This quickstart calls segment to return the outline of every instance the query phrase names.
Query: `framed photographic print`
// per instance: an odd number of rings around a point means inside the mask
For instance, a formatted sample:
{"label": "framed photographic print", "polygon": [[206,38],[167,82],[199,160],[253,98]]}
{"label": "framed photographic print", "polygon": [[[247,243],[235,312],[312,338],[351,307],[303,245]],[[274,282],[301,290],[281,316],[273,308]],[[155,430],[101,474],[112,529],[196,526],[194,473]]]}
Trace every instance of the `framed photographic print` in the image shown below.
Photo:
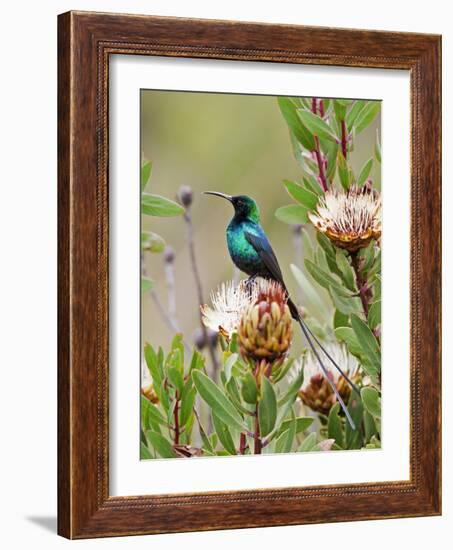
{"label": "framed photographic print", "polygon": [[76,12],[59,16],[59,534],[77,538],[433,515],[441,513],[440,248],[440,107],[440,37],[432,35]]}

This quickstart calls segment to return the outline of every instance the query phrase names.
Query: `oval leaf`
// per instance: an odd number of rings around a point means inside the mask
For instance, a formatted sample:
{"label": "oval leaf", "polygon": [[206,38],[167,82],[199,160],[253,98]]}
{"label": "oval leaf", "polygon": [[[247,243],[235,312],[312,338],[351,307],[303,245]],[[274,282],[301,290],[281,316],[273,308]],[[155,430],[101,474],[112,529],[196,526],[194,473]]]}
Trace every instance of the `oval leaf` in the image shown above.
{"label": "oval leaf", "polygon": [[265,377],[263,377],[261,390],[262,394],[258,406],[258,416],[260,428],[260,435],[265,436],[271,432],[274,428],[277,415],[277,402],[275,392],[273,387],[269,380]]}
{"label": "oval leaf", "polygon": [[308,222],[307,213],[307,209],[300,205],[289,205],[278,208],[275,213],[276,218],[283,222],[287,224],[293,225],[297,225],[304,224]]}
{"label": "oval leaf", "polygon": [[242,423],[242,419],[232,403],[215,383],[206,375],[199,371],[193,371],[192,376],[196,389],[201,396],[211,408],[214,413],[225,423],[229,426],[239,431],[244,431],[245,429]]}
{"label": "oval leaf", "polygon": [[170,442],[161,434],[148,430],[146,433],[146,437],[148,441],[156,451],[162,458],[174,458],[177,456]]}
{"label": "oval leaf", "polygon": [[161,196],[153,194],[143,193],[141,200],[141,212],[146,215],[164,217],[169,217],[181,215],[185,212],[184,208],[175,202],[171,200]]}
{"label": "oval leaf", "polygon": [[369,413],[375,418],[381,418],[381,401],[378,391],[371,387],[366,387],[361,389],[361,395],[364,406]]}
{"label": "oval leaf", "polygon": [[310,191],[304,188],[300,185],[292,181],[284,180],[284,184],[287,191],[290,195],[293,198],[308,210],[315,210],[318,202],[318,196]]}
{"label": "oval leaf", "polygon": [[314,134],[321,138],[326,139],[337,142],[337,136],[333,132],[326,122],[317,115],[307,110],[303,110],[299,109],[298,114],[304,125]]}

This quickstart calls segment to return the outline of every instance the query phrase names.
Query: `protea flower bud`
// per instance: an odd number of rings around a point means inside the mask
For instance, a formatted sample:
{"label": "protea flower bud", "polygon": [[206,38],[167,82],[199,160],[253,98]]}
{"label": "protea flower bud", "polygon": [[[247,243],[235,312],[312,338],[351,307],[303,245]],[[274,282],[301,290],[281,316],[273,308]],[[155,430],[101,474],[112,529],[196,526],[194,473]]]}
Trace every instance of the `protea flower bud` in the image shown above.
{"label": "protea flower bud", "polygon": [[292,341],[292,320],[288,305],[286,292],[280,284],[270,281],[261,280],[255,283],[258,287],[258,296],[245,310],[241,318],[238,332],[241,354],[248,359],[252,359],[256,362],[264,360],[271,363],[278,359],[283,359],[288,351]]}
{"label": "protea flower bud", "polygon": [[[329,383],[320,371],[316,359],[310,351],[305,357],[304,366],[304,382],[299,392],[299,396],[305,405],[314,411],[327,415],[332,407],[336,402],[336,397]],[[352,379],[357,381],[357,376],[358,362],[347,350],[344,345],[340,345],[336,343],[330,343],[325,346],[330,356],[341,366],[345,373]],[[351,389],[348,383],[338,372],[335,368],[326,362],[325,366],[329,370],[328,375],[330,379],[335,385],[342,399],[347,402],[351,393]]]}
{"label": "protea flower bud", "polygon": [[154,404],[158,404],[159,400],[157,395],[154,389],[154,385],[152,383],[144,387],[142,385],[141,391],[144,396],[152,403]]}
{"label": "protea flower bud", "polygon": [[317,230],[325,234],[335,246],[354,252],[367,246],[372,239],[379,239],[381,235],[381,198],[379,193],[367,185],[361,188],[351,187],[348,191],[331,189],[320,199],[315,213],[309,213],[308,217]]}

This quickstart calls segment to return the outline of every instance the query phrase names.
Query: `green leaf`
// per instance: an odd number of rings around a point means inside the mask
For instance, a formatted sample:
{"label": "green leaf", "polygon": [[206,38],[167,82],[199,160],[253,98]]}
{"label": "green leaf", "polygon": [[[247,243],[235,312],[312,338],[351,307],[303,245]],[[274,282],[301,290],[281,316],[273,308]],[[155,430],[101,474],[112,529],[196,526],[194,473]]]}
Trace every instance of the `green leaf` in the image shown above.
{"label": "green leaf", "polygon": [[[296,435],[304,431],[310,427],[314,421],[314,417],[295,417]],[[293,420],[289,419],[282,422],[281,426],[278,431],[279,434],[286,430],[288,430]]]}
{"label": "green leaf", "polygon": [[297,423],[296,418],[293,411],[292,413],[292,417],[287,423],[288,428],[282,431],[278,437],[276,444],[276,453],[287,453],[291,452],[294,440],[296,435]]}
{"label": "green leaf", "polygon": [[146,445],[142,442],[140,442],[140,459],[143,460],[151,459],[153,458],[150,451]]}
{"label": "green leaf", "polygon": [[335,309],[333,320],[333,328],[336,329],[340,327],[348,327],[349,325],[349,316],[344,314],[340,311],[337,309]]}
{"label": "green leaf", "polygon": [[268,378],[264,377],[263,376],[261,384],[261,398],[258,404],[258,416],[260,428],[260,436],[267,436],[274,428],[277,416],[277,402],[274,389]]}
{"label": "green leaf", "polygon": [[147,342],[144,347],[144,355],[147,366],[154,384],[157,385],[161,383],[164,376],[162,366],[158,359],[158,356],[155,351],[153,347]]}
{"label": "green leaf", "polygon": [[358,134],[370,125],[373,120],[380,111],[381,107],[380,101],[369,101],[358,114],[354,124],[356,134]]}
{"label": "green leaf", "polygon": [[366,410],[375,418],[381,418],[381,399],[377,390],[371,387],[365,387],[361,389],[361,397]]}
{"label": "green leaf", "polygon": [[199,394],[210,407],[215,414],[225,423],[229,426],[239,431],[244,431],[244,427],[240,416],[233,404],[215,383],[206,375],[199,371],[192,371],[192,378]]}
{"label": "green leaf", "polygon": [[148,441],[157,452],[162,458],[174,458],[177,456],[173,448],[171,443],[161,434],[148,430],[146,433],[146,437]]}
{"label": "green leaf", "polygon": [[179,369],[175,366],[170,366],[167,371],[168,375],[168,378],[173,387],[181,394],[184,388],[184,383],[183,378]]}
{"label": "green leaf", "polygon": [[242,382],[242,386],[241,390],[242,396],[245,402],[251,404],[256,404],[258,396],[258,391],[255,378],[249,370],[246,374]]}
{"label": "green leaf", "polygon": [[219,440],[228,454],[233,455],[237,454],[233,439],[229,430],[226,424],[222,422],[216,414],[213,414],[213,424]]}
{"label": "green leaf", "polygon": [[141,192],[143,193],[144,190],[150,178],[152,169],[152,164],[151,162],[147,162],[141,166]]}
{"label": "green leaf", "polygon": [[300,368],[299,372],[293,381],[288,388],[285,394],[279,399],[278,404],[279,409],[286,403],[292,403],[295,399],[303,383],[304,377],[304,369]]}
{"label": "green leaf", "polygon": [[315,447],[317,443],[317,437],[315,432],[311,433],[307,436],[299,447],[297,452],[307,452],[312,451]]}
{"label": "green leaf", "polygon": [[282,114],[285,119],[288,126],[294,135],[298,142],[302,144],[308,151],[313,151],[316,147],[314,138],[302,122],[297,112],[298,105],[290,98],[286,97],[278,97],[278,103]]}
{"label": "green leaf", "polygon": [[333,180],[337,166],[337,159],[338,151],[339,147],[337,143],[329,142],[322,145],[327,159],[326,176],[328,180]]}
{"label": "green leaf", "polygon": [[334,439],[336,443],[340,448],[345,449],[345,443],[343,431],[343,427],[341,419],[339,415],[340,408],[340,404],[336,403],[331,409],[329,413],[328,420],[328,437]]}
{"label": "green leaf", "polygon": [[153,288],[154,284],[154,282],[152,279],[145,277],[141,277],[141,293],[143,294],[149,291]]}
{"label": "green leaf", "polygon": [[322,196],[323,195],[323,191],[321,187],[317,181],[313,176],[305,176],[302,181],[302,185],[304,186],[306,190],[311,192],[313,194],[318,196]]}
{"label": "green leaf", "polygon": [[329,126],[322,118],[315,114],[310,111],[306,110],[299,109],[298,114],[303,123],[308,129],[311,132],[320,138],[321,138],[337,142],[337,136],[333,132]]}
{"label": "green leaf", "polygon": [[224,371],[226,379],[226,382],[230,379],[233,366],[234,366],[238,359],[238,355],[239,354],[235,353],[225,352],[228,354],[224,364]]}
{"label": "green leaf", "polygon": [[352,297],[353,293],[347,289],[341,286],[337,279],[336,279],[324,270],[310,260],[306,259],[305,264],[307,270],[314,280],[323,287],[327,289],[334,288],[337,294],[343,296],[348,297]]}
{"label": "green leaf", "polygon": [[338,172],[341,184],[344,189],[348,190],[353,183],[353,175],[352,170],[349,165],[342,152],[339,149],[338,154]]}
{"label": "green leaf", "polygon": [[284,180],[283,182],[286,189],[290,196],[293,198],[308,210],[315,210],[318,202],[318,196],[300,185],[292,181]]}
{"label": "green leaf", "polygon": [[373,166],[373,158],[370,158],[363,166],[361,170],[357,179],[357,186],[361,187],[369,177],[371,170]]}
{"label": "green leaf", "polygon": [[357,315],[353,314],[351,316],[351,325],[357,337],[357,339],[365,355],[378,372],[380,371],[381,363],[380,349],[378,342],[368,326]]}
{"label": "green leaf", "polygon": [[346,110],[347,106],[342,102],[339,100],[333,100],[333,104],[334,110],[336,116],[339,121],[345,120]]}
{"label": "green leaf", "polygon": [[374,150],[376,159],[380,164],[381,162],[381,146],[380,142],[378,129],[376,129],[376,133],[375,152]]}
{"label": "green leaf", "polygon": [[181,400],[181,406],[179,420],[181,426],[184,426],[188,421],[192,413],[194,406],[196,395],[196,388],[191,385],[192,384],[187,383],[182,393]]}
{"label": "green leaf", "polygon": [[161,253],[165,248],[166,244],[163,238],[156,233],[147,231],[143,231],[141,234],[141,246],[142,250],[147,251],[154,253]]}
{"label": "green leaf", "polygon": [[352,328],[348,327],[340,327],[335,329],[335,333],[336,337],[340,342],[343,342],[347,345],[349,352],[356,356],[360,356],[362,354],[362,350],[357,338],[357,337]]}
{"label": "green leaf", "polygon": [[355,297],[346,297],[338,293],[337,288],[330,285],[329,290],[331,297],[336,309],[337,309],[345,315],[349,315],[355,312],[359,312],[361,308],[361,303],[359,298]]}
{"label": "green leaf", "polygon": [[274,367],[272,375],[272,379],[274,384],[278,382],[284,378],[294,363],[294,360],[295,359],[291,358],[287,360],[279,367]]}
{"label": "green leaf", "polygon": [[341,272],[342,278],[346,284],[346,285],[351,291],[356,292],[357,290],[355,282],[355,276],[354,271],[351,266],[345,254],[341,251],[337,249],[335,259],[336,259],[336,263]]}
{"label": "green leaf", "polygon": [[302,291],[304,299],[304,305],[311,311],[315,312],[322,319],[328,319],[330,306],[326,306],[326,301],[322,299],[319,289],[315,289],[312,282],[307,277],[302,270],[300,270],[296,265],[292,264],[289,266],[298,285]]}
{"label": "green leaf", "polygon": [[381,302],[382,301],[378,300],[371,304],[368,314],[368,322],[369,326],[373,331],[381,322]]}
{"label": "green leaf", "polygon": [[143,192],[141,200],[141,212],[146,215],[164,217],[169,217],[181,215],[185,212],[184,208],[177,203],[160,195],[144,193]]}
{"label": "green leaf", "polygon": [[166,425],[166,420],[156,406],[149,401],[145,396],[141,395],[141,418],[142,422],[146,429],[150,427],[150,422],[159,424]]}
{"label": "green leaf", "polygon": [[289,205],[278,208],[275,213],[276,218],[285,223],[291,225],[297,225],[304,224],[308,222],[307,213],[307,209],[300,205],[296,205],[292,204],[294,205]]}
{"label": "green leaf", "polygon": [[357,117],[360,112],[364,107],[366,105],[366,101],[362,100],[359,100],[355,101],[352,107],[349,111],[346,116],[346,121],[348,130],[351,131]]}
{"label": "green leaf", "polygon": [[346,447],[348,449],[361,449],[363,442],[362,433],[360,427],[362,423],[363,415],[363,406],[360,398],[358,398],[354,391],[352,392],[348,403],[348,410],[355,424],[356,428],[354,431],[348,422],[345,423]]}

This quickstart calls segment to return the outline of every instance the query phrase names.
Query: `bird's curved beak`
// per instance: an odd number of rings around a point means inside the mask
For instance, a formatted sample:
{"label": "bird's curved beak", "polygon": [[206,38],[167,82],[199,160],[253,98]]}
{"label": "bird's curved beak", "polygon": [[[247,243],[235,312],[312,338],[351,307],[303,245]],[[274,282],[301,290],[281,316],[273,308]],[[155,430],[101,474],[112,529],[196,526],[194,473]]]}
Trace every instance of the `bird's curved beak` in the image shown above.
{"label": "bird's curved beak", "polygon": [[203,194],[207,194],[221,197],[231,202],[232,202],[232,196],[223,193],[210,191],[205,191],[207,192],[203,192]]}

